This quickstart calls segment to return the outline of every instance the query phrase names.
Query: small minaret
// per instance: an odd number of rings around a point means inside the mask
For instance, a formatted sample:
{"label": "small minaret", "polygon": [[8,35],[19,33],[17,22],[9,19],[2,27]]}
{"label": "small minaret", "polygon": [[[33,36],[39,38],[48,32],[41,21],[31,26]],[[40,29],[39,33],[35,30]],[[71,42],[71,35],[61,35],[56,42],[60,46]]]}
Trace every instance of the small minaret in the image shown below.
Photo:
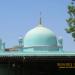
{"label": "small minaret", "polygon": [[3,51],[5,51],[5,43],[2,42],[2,39],[0,39],[0,49],[1,53]]}
{"label": "small minaret", "polygon": [[3,44],[3,50],[5,50],[5,42],[1,43]]}
{"label": "small minaret", "polygon": [[0,52],[2,49],[2,39],[0,37]]}
{"label": "small minaret", "polygon": [[23,38],[21,37],[19,37],[19,50],[22,50],[23,48]]}
{"label": "small minaret", "polygon": [[63,41],[62,37],[59,37],[58,41],[59,47],[59,51],[63,51]]}

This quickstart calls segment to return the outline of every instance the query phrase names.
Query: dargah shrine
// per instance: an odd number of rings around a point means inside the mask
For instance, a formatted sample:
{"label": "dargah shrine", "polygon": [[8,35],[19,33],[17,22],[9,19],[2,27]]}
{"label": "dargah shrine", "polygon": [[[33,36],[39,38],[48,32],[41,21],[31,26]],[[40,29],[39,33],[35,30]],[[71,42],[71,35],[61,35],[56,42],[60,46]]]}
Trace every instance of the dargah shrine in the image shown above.
{"label": "dargah shrine", "polygon": [[49,28],[45,27],[42,23],[40,17],[40,23],[35,27],[27,32],[24,37],[20,37],[19,40],[19,45],[16,46],[12,48],[6,48],[5,46],[5,42],[4,44],[1,38],[0,41],[0,75],[52,75],[61,74],[65,75],[65,74],[69,75],[73,75],[73,74],[75,75],[75,53],[65,52],[64,53],[63,46],[63,39],[58,37],[56,37],[55,33]]}

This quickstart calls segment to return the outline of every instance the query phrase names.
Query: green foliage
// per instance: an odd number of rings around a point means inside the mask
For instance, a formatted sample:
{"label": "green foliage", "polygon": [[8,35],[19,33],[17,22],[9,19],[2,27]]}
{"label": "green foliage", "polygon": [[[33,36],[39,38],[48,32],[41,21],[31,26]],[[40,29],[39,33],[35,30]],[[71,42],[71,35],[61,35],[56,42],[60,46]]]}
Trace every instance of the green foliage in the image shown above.
{"label": "green foliage", "polygon": [[73,38],[75,38],[75,32],[73,32],[72,35]]}
{"label": "green foliage", "polygon": [[68,5],[68,13],[70,17],[67,19],[66,20],[67,24],[68,22],[68,27],[65,29],[67,33],[71,34],[71,35],[75,40],[75,7],[74,3],[70,3],[72,4]]}

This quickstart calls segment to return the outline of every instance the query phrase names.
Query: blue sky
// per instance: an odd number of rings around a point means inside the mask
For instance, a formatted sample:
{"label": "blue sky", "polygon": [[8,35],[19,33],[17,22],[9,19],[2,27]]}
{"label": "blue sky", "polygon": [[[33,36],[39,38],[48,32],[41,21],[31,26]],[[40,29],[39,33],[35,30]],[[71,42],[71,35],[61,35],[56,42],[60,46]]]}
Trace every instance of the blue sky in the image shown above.
{"label": "blue sky", "polygon": [[54,31],[57,37],[58,37],[62,36],[63,40],[64,50],[67,51],[75,51],[75,43],[70,35],[66,33],[64,29],[67,27],[66,18],[70,17],[69,16],[67,13],[67,6],[70,2],[70,0],[0,0],[0,38],[2,38],[5,43],[6,41],[6,46],[9,47],[11,47],[17,44],[18,44],[19,35],[20,36],[25,36],[26,32],[34,27],[38,24],[40,15],[40,11],[42,12],[42,16],[43,24],[47,27]]}

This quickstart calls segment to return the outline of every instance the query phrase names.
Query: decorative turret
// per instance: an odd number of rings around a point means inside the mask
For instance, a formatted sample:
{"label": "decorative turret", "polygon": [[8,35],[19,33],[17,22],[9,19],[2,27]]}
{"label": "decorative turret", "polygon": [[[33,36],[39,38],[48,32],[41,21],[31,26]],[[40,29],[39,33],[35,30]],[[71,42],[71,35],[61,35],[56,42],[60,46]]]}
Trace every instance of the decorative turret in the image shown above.
{"label": "decorative turret", "polygon": [[0,39],[0,51],[5,51],[5,43],[2,42],[2,39]]}
{"label": "decorative turret", "polygon": [[0,52],[2,49],[2,39],[0,37]]}
{"label": "decorative turret", "polygon": [[23,38],[21,37],[19,37],[19,49],[22,50],[23,48]]}
{"label": "decorative turret", "polygon": [[5,42],[1,43],[3,44],[3,50],[5,50]]}
{"label": "decorative turret", "polygon": [[62,37],[59,37],[58,42],[59,48],[62,52],[63,50],[63,41]]}

